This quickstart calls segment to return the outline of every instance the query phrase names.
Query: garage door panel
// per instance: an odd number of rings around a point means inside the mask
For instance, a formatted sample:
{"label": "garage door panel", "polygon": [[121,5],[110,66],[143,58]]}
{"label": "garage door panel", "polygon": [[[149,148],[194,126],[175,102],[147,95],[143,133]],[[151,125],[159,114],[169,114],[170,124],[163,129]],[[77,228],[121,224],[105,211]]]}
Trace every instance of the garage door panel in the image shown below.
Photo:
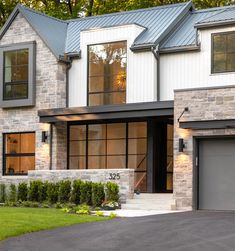
{"label": "garage door panel", "polygon": [[199,146],[199,209],[224,210],[235,210],[235,139],[212,139],[210,140],[204,140],[200,141]]}

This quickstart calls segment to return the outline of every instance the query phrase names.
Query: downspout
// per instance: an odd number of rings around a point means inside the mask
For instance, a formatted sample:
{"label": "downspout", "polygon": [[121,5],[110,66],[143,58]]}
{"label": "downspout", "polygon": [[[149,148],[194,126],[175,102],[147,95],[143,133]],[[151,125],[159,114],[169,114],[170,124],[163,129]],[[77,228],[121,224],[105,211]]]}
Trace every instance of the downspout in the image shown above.
{"label": "downspout", "polygon": [[154,56],[157,61],[157,81],[156,79],[157,83],[156,83],[157,85],[157,101],[160,101],[160,56],[158,48],[158,46],[156,47],[151,47],[151,50]]}
{"label": "downspout", "polygon": [[66,107],[70,106],[69,105],[69,70],[70,70],[72,66],[72,62],[71,58],[68,57],[68,59],[66,63]]}

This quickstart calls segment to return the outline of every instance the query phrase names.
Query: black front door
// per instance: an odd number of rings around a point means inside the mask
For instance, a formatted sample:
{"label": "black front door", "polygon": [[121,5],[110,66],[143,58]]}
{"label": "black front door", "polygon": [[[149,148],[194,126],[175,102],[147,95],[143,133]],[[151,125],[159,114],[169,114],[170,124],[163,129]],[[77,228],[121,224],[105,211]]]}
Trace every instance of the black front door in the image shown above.
{"label": "black front door", "polygon": [[173,192],[173,125],[167,121],[151,121],[149,128],[149,133],[148,137],[149,141],[148,148],[149,157],[148,168],[148,192],[158,193]]}

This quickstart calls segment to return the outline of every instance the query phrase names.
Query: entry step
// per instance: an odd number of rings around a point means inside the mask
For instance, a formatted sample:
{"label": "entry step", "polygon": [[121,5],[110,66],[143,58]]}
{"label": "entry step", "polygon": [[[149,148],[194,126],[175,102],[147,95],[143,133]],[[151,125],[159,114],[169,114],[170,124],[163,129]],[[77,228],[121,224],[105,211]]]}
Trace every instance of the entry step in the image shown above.
{"label": "entry step", "polygon": [[122,207],[123,209],[144,210],[175,210],[176,208],[176,204],[174,199],[173,198],[173,194],[168,193],[160,194],[156,194],[143,193],[139,194],[135,194],[133,199],[126,200],[126,204],[123,204]]}

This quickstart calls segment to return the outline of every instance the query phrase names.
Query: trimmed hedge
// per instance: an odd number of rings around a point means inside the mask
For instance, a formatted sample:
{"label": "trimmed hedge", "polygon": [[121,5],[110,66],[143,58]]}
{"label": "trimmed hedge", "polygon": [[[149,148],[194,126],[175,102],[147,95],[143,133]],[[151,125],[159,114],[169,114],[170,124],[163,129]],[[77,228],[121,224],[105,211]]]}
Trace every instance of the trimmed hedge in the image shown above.
{"label": "trimmed hedge", "polygon": [[48,204],[46,203],[57,205],[55,204],[59,204],[72,203],[78,205],[82,204],[86,204],[90,206],[98,207],[107,202],[119,202],[119,189],[117,184],[109,182],[107,184],[97,183],[89,181],[74,180],[72,183],[70,180],[64,180],[56,183],[48,182],[43,182],[39,180],[34,180],[36,181],[31,181],[29,185],[23,182],[18,185],[12,184],[6,190],[6,185],[0,183],[0,203],[18,203],[22,204],[27,205],[28,202],[33,203]]}

